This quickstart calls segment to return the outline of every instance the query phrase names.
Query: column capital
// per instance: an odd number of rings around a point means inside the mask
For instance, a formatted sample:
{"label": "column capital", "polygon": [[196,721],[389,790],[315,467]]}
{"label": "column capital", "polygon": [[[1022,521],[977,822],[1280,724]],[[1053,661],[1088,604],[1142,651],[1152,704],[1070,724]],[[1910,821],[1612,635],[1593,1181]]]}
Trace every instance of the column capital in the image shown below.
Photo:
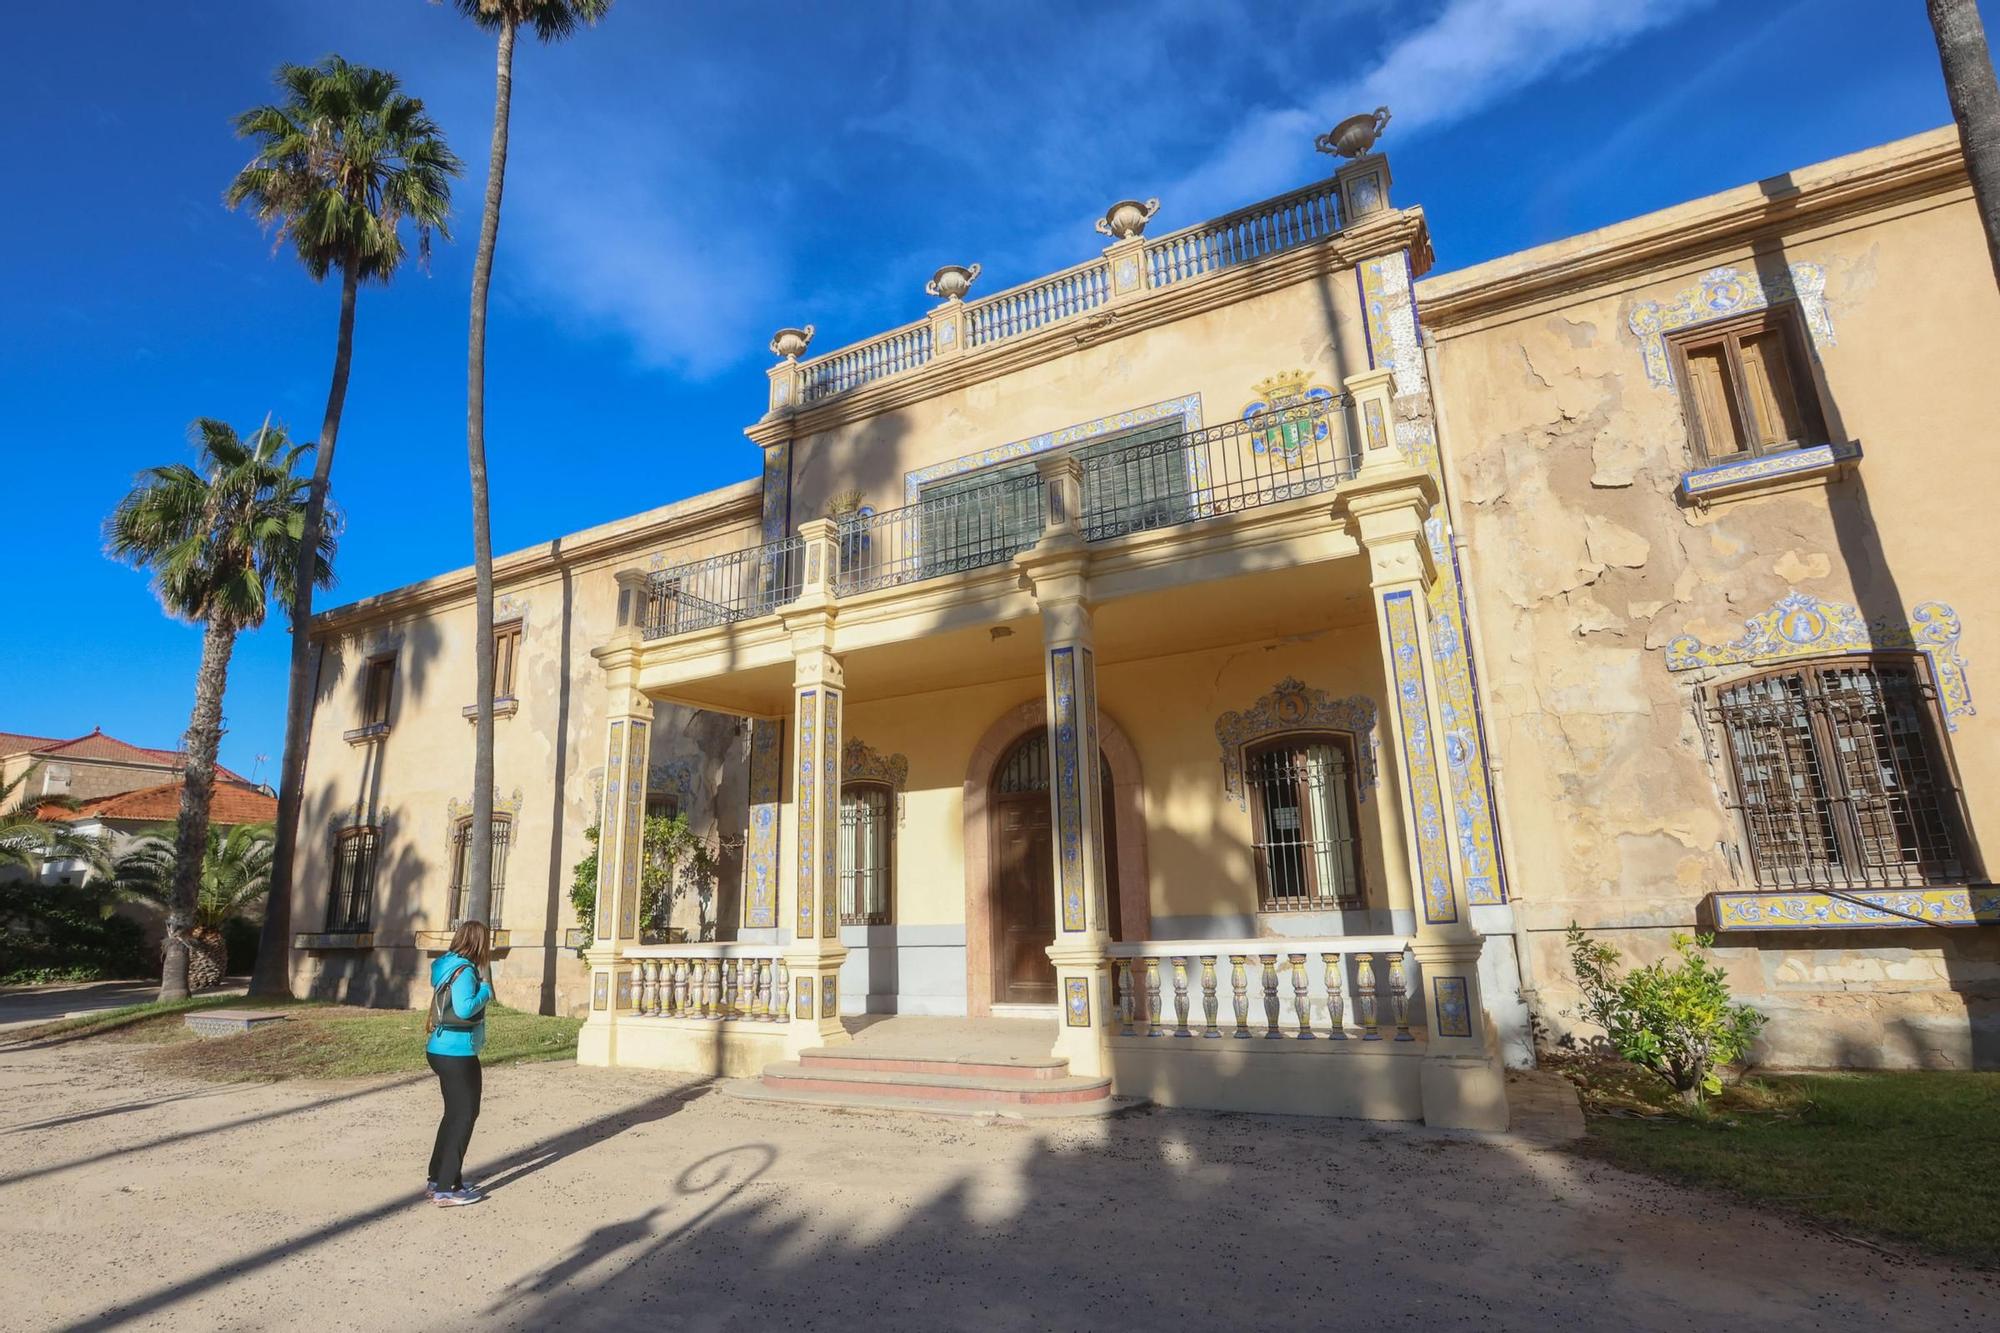
{"label": "column capital", "polygon": [[1332,512],[1358,540],[1370,558],[1373,585],[1378,588],[1401,583],[1417,583],[1427,587],[1436,577],[1435,560],[1424,528],[1438,497],[1437,482],[1427,471],[1405,464],[1364,473],[1339,489]]}

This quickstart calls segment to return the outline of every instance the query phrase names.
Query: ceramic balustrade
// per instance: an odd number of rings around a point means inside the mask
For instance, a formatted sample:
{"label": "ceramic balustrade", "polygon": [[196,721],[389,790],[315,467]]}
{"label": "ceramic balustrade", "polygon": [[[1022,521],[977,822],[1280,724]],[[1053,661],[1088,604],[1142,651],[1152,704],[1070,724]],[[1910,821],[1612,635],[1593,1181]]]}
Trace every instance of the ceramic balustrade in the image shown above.
{"label": "ceramic balustrade", "polygon": [[641,1016],[692,1020],[783,1023],[790,1008],[790,980],[786,963],[775,947],[721,943],[680,945],[646,945],[626,949],[622,957],[634,967],[635,1012]]}
{"label": "ceramic balustrade", "polygon": [[1335,937],[1311,939],[1190,940],[1111,944],[1113,1033],[1121,1038],[1412,1041],[1410,994],[1415,979],[1406,939],[1399,937]]}

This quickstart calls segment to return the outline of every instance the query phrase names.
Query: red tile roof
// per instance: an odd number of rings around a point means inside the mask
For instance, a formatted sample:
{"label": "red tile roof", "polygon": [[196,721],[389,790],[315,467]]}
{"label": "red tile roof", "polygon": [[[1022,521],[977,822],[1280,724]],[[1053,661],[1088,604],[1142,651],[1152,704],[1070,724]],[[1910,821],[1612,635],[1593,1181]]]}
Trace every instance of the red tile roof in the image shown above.
{"label": "red tile roof", "polygon": [[[178,817],[182,784],[175,782],[90,800],[73,811],[46,807],[40,817],[63,820],[108,819],[169,823]],[[213,824],[232,825],[275,821],[277,814],[277,800],[262,790],[239,781],[218,781],[213,790],[209,816]]]}
{"label": "red tile roof", "polygon": [[[178,767],[183,759],[179,751],[137,746],[105,734],[97,727],[90,733],[67,740],[36,737],[12,733],[0,733],[0,755],[28,752],[50,757],[89,759]],[[218,764],[216,770],[218,779],[242,783],[247,780]]]}

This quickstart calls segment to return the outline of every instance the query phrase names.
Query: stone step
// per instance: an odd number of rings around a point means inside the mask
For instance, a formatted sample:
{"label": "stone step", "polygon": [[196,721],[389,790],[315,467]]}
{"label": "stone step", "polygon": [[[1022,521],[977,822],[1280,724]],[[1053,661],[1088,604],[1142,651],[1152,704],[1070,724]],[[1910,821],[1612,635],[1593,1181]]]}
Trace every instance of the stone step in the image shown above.
{"label": "stone step", "polygon": [[1025,1121],[1096,1118],[1110,1115],[1144,1103],[1138,1099],[1105,1097],[1081,1102],[1033,1103],[1005,1103],[881,1094],[857,1083],[851,1091],[808,1091],[794,1085],[798,1081],[780,1079],[768,1084],[761,1080],[737,1079],[723,1084],[724,1094],[744,1101],[857,1113],[921,1115],[944,1118]]}
{"label": "stone step", "polygon": [[761,1079],[766,1089],[806,1095],[853,1095],[1003,1107],[1069,1105],[1110,1100],[1110,1079],[1072,1076],[1065,1071],[1049,1077],[1022,1077],[1016,1070],[999,1075],[952,1072],[888,1070],[853,1067],[855,1061],[828,1061],[809,1065],[801,1061],[784,1061],[767,1065]]}
{"label": "stone step", "polygon": [[991,1053],[967,1055],[921,1054],[859,1042],[850,1045],[809,1049],[801,1053],[800,1062],[808,1068],[828,1071],[835,1075],[859,1071],[982,1078],[1034,1082],[1054,1080],[1068,1076],[1067,1060],[1045,1054],[1032,1056]]}

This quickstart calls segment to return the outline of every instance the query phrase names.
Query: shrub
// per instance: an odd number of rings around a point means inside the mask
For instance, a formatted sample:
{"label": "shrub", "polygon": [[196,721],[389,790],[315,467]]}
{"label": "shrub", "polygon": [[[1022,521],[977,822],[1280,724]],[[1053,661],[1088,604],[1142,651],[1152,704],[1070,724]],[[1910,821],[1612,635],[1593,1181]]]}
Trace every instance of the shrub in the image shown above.
{"label": "shrub", "polygon": [[1619,954],[1613,946],[1591,939],[1573,922],[1566,933],[1572,962],[1584,999],[1583,1016],[1602,1027],[1620,1056],[1661,1076],[1689,1107],[1700,1107],[1703,1095],[1721,1092],[1720,1069],[1742,1058],[1764,1024],[1764,1016],[1752,1007],[1734,1002],[1723,971],[1709,956],[1714,937],[1673,934],[1674,959],[1657,961],[1626,973],[1618,964]]}
{"label": "shrub", "polygon": [[0,887],[0,984],[29,984],[46,982],[138,978],[157,971],[157,962],[149,959],[141,926],[132,920],[112,914],[111,904],[91,886],[47,885],[17,880]]}

